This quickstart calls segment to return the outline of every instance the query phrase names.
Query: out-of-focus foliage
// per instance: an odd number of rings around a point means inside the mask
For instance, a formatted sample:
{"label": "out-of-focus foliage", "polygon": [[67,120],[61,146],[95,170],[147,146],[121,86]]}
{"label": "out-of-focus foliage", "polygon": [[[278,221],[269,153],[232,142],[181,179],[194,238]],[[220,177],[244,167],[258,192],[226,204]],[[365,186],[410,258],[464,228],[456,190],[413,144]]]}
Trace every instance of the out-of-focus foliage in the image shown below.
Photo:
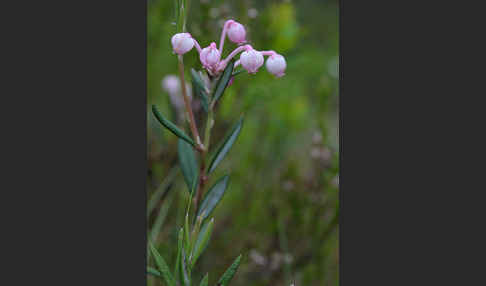
{"label": "out-of-focus foliage", "polygon": [[[231,179],[222,203],[214,210],[214,227],[210,242],[193,272],[197,282],[209,271],[209,285],[215,285],[219,278],[239,254],[243,254],[240,267],[232,281],[231,286],[286,285],[338,285],[338,151],[338,1],[288,1],[238,0],[232,1],[190,0],[187,29],[204,47],[214,40],[218,44],[223,21],[232,18],[245,25],[251,45],[260,50],[275,50],[285,56],[288,65],[285,77],[275,78],[262,67],[256,75],[239,74],[221,99],[215,117],[212,142],[220,142],[244,112],[245,123],[234,146],[220,163],[208,185],[212,185],[225,174],[231,173]],[[170,38],[176,31],[174,1],[164,0],[149,0],[148,4],[147,33],[147,123],[149,173],[147,177],[148,197],[155,192],[162,193],[161,200],[149,216],[148,230],[157,248],[171,266],[175,263],[178,228],[184,223],[185,204],[189,194],[178,165],[176,137],[161,126],[153,116],[150,106],[155,103],[163,114],[176,123],[176,110],[170,104],[168,95],[161,88],[161,81],[167,74],[177,74],[177,58],[171,51]],[[187,82],[191,80],[190,67],[202,70],[195,48],[184,56]],[[205,113],[202,108],[194,114],[201,128]],[[236,46],[226,40],[224,57]],[[158,285],[159,281],[149,276],[148,285]],[[162,209],[163,219],[157,220]],[[164,190],[157,189],[163,182]],[[158,232],[151,231],[155,224]]]}

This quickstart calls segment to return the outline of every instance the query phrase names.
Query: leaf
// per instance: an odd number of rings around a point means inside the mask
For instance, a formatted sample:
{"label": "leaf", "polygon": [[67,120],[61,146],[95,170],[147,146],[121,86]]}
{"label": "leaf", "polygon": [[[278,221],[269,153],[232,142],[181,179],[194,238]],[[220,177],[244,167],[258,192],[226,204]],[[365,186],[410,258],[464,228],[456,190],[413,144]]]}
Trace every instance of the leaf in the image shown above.
{"label": "leaf", "polygon": [[233,69],[234,65],[234,61],[232,60],[226,67],[217,84],[216,87],[213,97],[212,106],[216,103],[218,99],[222,96],[232,76]]}
{"label": "leaf", "polygon": [[203,81],[198,73],[193,69],[191,69],[192,83],[194,94],[201,98],[201,102],[202,106],[206,113],[208,112],[209,106],[209,102],[207,89]]}
{"label": "leaf", "polygon": [[174,196],[169,196],[161,207],[153,225],[150,233],[152,241],[156,240],[157,236],[159,235],[160,231],[161,230],[169,209],[172,203]]}
{"label": "leaf", "polygon": [[182,256],[183,236],[183,228],[181,228],[178,235],[178,247],[177,252],[176,263],[174,269],[175,276],[177,280],[182,281],[181,270],[181,260]]}
{"label": "leaf", "polygon": [[240,254],[235,260],[233,263],[226,271],[223,275],[218,282],[218,286],[226,286],[231,280],[235,274],[240,264],[241,259],[242,255]]}
{"label": "leaf", "polygon": [[201,281],[200,286],[208,286],[208,273],[206,273],[206,274]]}
{"label": "leaf", "polygon": [[232,73],[232,76],[235,76],[245,71],[244,69],[241,69]]}
{"label": "leaf", "polygon": [[182,249],[182,255],[181,264],[183,277],[183,281],[185,286],[190,286],[191,284],[191,278],[187,270],[187,264],[186,253],[184,247]]}
{"label": "leaf", "polygon": [[229,176],[225,175],[215,183],[207,193],[202,202],[197,212],[197,216],[202,215],[203,220],[209,216],[219,202],[223,196],[227,187]]}
{"label": "leaf", "polygon": [[184,244],[183,244],[188,251],[191,251],[191,242],[190,238],[189,221],[189,215],[190,214],[186,213],[184,227]]}
{"label": "leaf", "polygon": [[147,266],[147,274],[153,275],[153,276],[157,277],[162,278],[162,274],[157,270],[156,269],[149,266]]}
{"label": "leaf", "polygon": [[149,243],[150,249],[155,260],[157,266],[162,276],[167,284],[167,285],[171,286],[175,286],[175,281],[171,273],[167,264],[163,258],[160,254],[156,249],[154,245],[150,242]]}
{"label": "leaf", "polygon": [[147,204],[147,216],[151,216],[150,215],[157,205],[161,199],[167,195],[167,193],[172,185],[172,184],[176,177],[179,173],[177,168],[176,167],[172,167],[169,172],[167,176],[165,177],[163,181],[157,188],[151,196],[150,199]]}
{"label": "leaf", "polygon": [[184,141],[180,139],[178,141],[178,155],[179,163],[185,181],[188,187],[188,192],[191,193],[195,182],[198,180],[198,174],[199,172],[194,150],[191,146]]}
{"label": "leaf", "polygon": [[236,140],[241,130],[243,122],[243,117],[241,117],[237,123],[233,126],[231,130],[222,142],[222,143],[217,150],[210,163],[209,166],[208,174],[210,174],[218,165],[224,158]]}
{"label": "leaf", "polygon": [[175,135],[180,138],[184,140],[193,146],[195,146],[195,144],[193,140],[174,124],[161,115],[159,111],[157,109],[155,105],[152,105],[152,109],[153,113],[158,121],[165,127]]}
{"label": "leaf", "polygon": [[196,242],[193,248],[193,254],[191,257],[191,267],[195,267],[194,266],[197,261],[197,260],[206,248],[209,242],[212,233],[214,222],[214,218],[207,222],[209,223],[204,224],[200,231]]}

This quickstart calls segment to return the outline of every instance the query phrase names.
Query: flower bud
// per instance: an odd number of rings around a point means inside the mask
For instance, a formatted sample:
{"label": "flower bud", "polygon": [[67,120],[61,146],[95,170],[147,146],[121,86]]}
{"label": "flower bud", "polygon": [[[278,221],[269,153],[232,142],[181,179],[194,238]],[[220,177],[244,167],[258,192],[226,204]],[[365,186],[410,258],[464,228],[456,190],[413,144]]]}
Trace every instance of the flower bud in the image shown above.
{"label": "flower bud", "polygon": [[180,81],[178,77],[174,75],[168,75],[163,79],[162,84],[162,88],[170,94],[178,94],[180,91]]}
{"label": "flower bud", "polygon": [[206,69],[210,69],[213,70],[217,67],[220,60],[220,53],[217,48],[216,44],[213,42],[207,47],[201,50],[200,56],[200,60],[203,65]]}
{"label": "flower bud", "polygon": [[245,69],[249,72],[247,73],[253,74],[257,72],[259,68],[263,65],[264,61],[263,55],[261,54],[262,53],[251,48],[248,48],[247,50],[240,55],[240,62],[244,69]]}
{"label": "flower bud", "polygon": [[231,21],[228,25],[228,30],[227,34],[230,40],[235,43],[240,44],[246,42],[246,31],[243,25],[237,22],[233,21]]}
{"label": "flower bud", "polygon": [[182,55],[186,53],[192,49],[194,45],[194,41],[189,33],[179,33],[174,35],[171,39],[171,44],[172,42],[173,49],[176,54]]}
{"label": "flower bud", "polygon": [[284,57],[278,54],[274,54],[269,57],[266,62],[266,67],[269,72],[273,74],[277,77],[279,77],[283,76],[286,68],[286,62]]}

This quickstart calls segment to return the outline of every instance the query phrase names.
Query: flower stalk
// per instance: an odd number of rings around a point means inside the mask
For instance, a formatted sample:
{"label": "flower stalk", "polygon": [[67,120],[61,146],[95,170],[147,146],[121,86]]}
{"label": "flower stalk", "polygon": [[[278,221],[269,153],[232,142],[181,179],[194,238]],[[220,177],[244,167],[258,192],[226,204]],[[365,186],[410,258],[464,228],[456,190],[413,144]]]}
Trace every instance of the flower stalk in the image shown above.
{"label": "flower stalk", "polygon": [[187,94],[187,91],[184,79],[184,68],[183,57],[182,55],[178,55],[178,60],[179,74],[181,86],[182,93],[185,105],[187,115],[191,131],[191,132],[196,143],[196,149],[200,152],[205,149],[201,142],[197,128],[193,112],[192,111],[191,104],[189,98]]}

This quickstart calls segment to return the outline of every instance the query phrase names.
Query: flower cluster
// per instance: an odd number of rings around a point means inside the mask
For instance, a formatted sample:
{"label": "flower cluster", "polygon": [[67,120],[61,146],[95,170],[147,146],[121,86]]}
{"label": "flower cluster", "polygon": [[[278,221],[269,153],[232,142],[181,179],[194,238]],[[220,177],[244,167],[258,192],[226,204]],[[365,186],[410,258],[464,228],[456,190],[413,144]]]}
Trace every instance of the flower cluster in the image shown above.
{"label": "flower cluster", "polygon": [[[246,31],[243,25],[233,20],[229,20],[225,22],[222,32],[219,47],[219,49],[214,41],[209,46],[202,48],[196,40],[188,33],[179,33],[174,35],[171,40],[173,49],[176,54],[182,55],[188,52],[195,46],[199,54],[200,61],[205,69],[213,76],[218,74],[225,69],[230,60],[240,53],[240,57],[235,63],[235,67],[240,65],[251,74],[255,74],[264,62],[264,56],[268,56],[266,63],[266,70],[278,77],[285,75],[286,63],[285,58],[274,51],[260,51],[256,50],[250,45],[246,44]],[[236,49],[231,52],[225,59],[221,59],[224,43],[227,35],[230,41],[239,45]]]}

